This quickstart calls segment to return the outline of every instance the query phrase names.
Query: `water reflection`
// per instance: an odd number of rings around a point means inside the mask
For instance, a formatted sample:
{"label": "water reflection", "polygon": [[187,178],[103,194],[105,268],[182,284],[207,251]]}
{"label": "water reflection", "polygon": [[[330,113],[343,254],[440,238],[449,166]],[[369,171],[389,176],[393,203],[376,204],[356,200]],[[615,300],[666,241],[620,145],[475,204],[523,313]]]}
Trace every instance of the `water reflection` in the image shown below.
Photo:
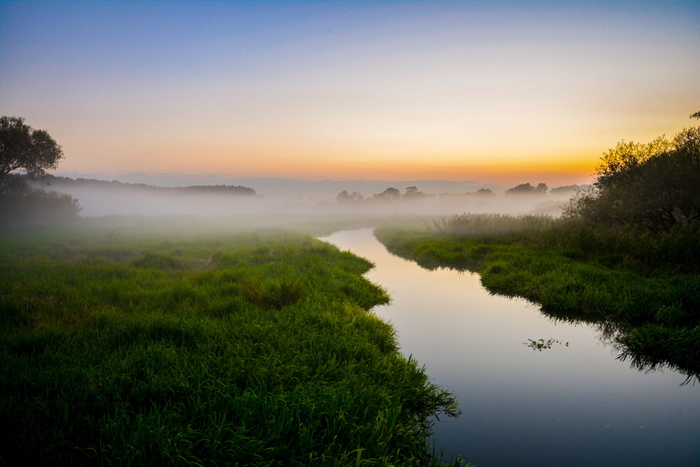
{"label": "water reflection", "polygon": [[[425,270],[413,263],[389,254],[368,229],[337,233],[323,239],[372,260],[376,266],[366,277],[387,289],[393,302],[373,310],[395,326],[403,354],[412,356],[425,366],[432,381],[456,393],[464,413],[456,419],[443,419],[433,427],[437,448],[444,448],[447,456],[462,454],[472,462],[487,465],[698,465],[700,452],[700,387],[678,386],[686,377],[667,368],[646,374],[617,359],[621,354],[615,340],[617,329],[605,323],[590,323],[541,312],[538,307],[524,300],[491,294],[482,287],[477,275],[445,269]],[[554,345],[542,352],[535,352],[525,344],[529,339],[546,343],[550,339],[570,345]]]}
{"label": "water reflection", "polygon": [[618,324],[597,319],[591,319],[589,315],[567,311],[563,311],[540,308],[540,312],[548,317],[554,322],[575,324],[580,323],[586,323],[597,332],[597,336],[600,341],[614,350],[614,354],[617,359],[624,362],[628,361],[631,367],[641,372],[646,373],[654,372],[666,369],[686,377],[679,385],[686,385],[700,380],[700,373],[692,368],[685,368],[675,365],[655,356],[636,351],[623,344],[626,330]]}

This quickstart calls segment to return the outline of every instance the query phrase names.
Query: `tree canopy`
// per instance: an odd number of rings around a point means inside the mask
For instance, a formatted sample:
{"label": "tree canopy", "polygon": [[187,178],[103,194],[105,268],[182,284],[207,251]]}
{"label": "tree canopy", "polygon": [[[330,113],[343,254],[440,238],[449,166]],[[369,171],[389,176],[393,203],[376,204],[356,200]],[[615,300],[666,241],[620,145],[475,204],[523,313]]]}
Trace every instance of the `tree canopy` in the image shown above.
{"label": "tree canopy", "polygon": [[23,118],[3,116],[0,119],[0,178],[1,178],[16,170],[23,170],[32,178],[46,176],[46,169],[55,169],[63,156],[62,149],[46,130],[36,130],[26,124]]}
{"label": "tree canopy", "polygon": [[[77,200],[68,195],[36,188],[27,183],[27,178],[47,178],[46,170],[56,168],[63,155],[62,149],[45,130],[36,130],[26,124],[23,118],[3,116],[0,119],[0,218],[3,222],[0,227],[52,223],[76,218],[80,209]],[[15,171],[24,171],[26,175],[12,173]]]}
{"label": "tree canopy", "polygon": [[533,194],[547,194],[548,188],[545,183],[539,183],[536,188],[529,183],[524,183],[511,188],[506,190],[505,194],[508,195]]}
{"label": "tree canopy", "polygon": [[654,231],[668,231],[678,227],[696,229],[700,228],[700,127],[691,127],[679,132],[671,141],[662,136],[647,144],[622,142],[604,154],[597,168],[597,178],[591,190],[579,193],[567,206],[564,213],[567,217],[594,224],[628,226]]}

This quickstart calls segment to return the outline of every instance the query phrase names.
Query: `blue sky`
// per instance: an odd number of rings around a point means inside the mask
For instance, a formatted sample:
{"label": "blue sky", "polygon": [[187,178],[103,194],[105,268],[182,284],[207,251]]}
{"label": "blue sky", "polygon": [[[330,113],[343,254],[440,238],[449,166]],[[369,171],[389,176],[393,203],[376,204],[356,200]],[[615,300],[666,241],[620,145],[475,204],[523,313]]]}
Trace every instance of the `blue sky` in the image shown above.
{"label": "blue sky", "polygon": [[700,109],[700,2],[662,1],[610,2],[271,2],[5,2],[0,2],[0,104],[2,114],[25,117],[31,126],[48,129],[67,154],[58,171],[119,173],[136,172],[205,173],[239,177],[269,176],[310,179],[477,179],[485,183],[529,178],[553,184],[588,180],[601,153],[622,139],[646,141],[694,123],[687,116]]}

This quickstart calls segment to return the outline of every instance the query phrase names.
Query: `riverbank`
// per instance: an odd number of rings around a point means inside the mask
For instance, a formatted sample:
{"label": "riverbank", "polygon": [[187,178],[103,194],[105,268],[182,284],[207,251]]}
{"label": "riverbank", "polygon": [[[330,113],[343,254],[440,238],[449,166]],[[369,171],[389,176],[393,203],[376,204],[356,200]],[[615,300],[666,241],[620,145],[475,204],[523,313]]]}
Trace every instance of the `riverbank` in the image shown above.
{"label": "riverbank", "polygon": [[0,304],[3,316],[0,349],[1,420],[6,434],[0,441],[0,457],[7,463],[141,465],[184,464],[420,465],[440,462],[431,456],[427,442],[432,414],[459,412],[454,397],[431,383],[419,363],[398,353],[393,328],[367,310],[389,299],[385,291],[361,277],[373,264],[305,235],[280,230],[211,234],[155,228],[147,230],[91,222],[86,229],[78,225],[3,237],[0,247]]}
{"label": "riverbank", "polygon": [[[690,382],[700,375],[700,318],[697,313],[700,303],[700,276],[692,268],[692,258],[685,257],[687,264],[670,262],[664,266],[655,267],[649,257],[658,256],[656,262],[663,265],[663,256],[670,253],[679,255],[680,246],[671,252],[664,250],[662,241],[658,241],[655,251],[644,251],[644,246],[654,240],[640,238],[637,247],[642,253],[636,257],[629,251],[623,252],[602,248],[604,241],[610,244],[614,233],[588,232],[562,226],[548,218],[523,218],[519,220],[508,216],[459,216],[422,228],[385,227],[376,230],[375,235],[392,253],[415,261],[427,268],[447,267],[479,272],[482,284],[492,292],[523,297],[541,305],[541,312],[560,319],[602,323],[623,349],[621,356],[642,369],[673,367],[687,375]],[[626,238],[626,242],[632,245],[635,239]]]}

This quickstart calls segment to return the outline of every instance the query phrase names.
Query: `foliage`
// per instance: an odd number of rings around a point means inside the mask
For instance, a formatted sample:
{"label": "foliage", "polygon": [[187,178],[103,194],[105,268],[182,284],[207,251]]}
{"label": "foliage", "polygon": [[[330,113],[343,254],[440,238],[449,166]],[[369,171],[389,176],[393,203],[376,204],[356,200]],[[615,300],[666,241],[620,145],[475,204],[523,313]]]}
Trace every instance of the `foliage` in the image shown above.
{"label": "foliage", "polygon": [[167,193],[191,195],[196,194],[239,195],[247,195],[254,196],[257,194],[255,190],[247,187],[230,185],[197,185],[177,187],[165,187],[149,185],[141,183],[125,183],[114,180],[112,181],[78,178],[74,180],[66,177],[62,177],[47,175],[46,180],[53,186],[64,188],[87,188],[121,190],[125,192],[130,191],[140,191],[144,193]]}
{"label": "foliage", "polygon": [[[32,188],[26,183],[26,178],[46,178],[46,169],[55,169],[63,156],[62,149],[45,130],[35,130],[26,124],[23,118],[3,116],[0,119],[0,218],[4,223],[0,227],[64,221],[75,218],[80,210],[76,200],[68,195]],[[11,173],[20,169],[26,172],[26,177]]]}
{"label": "foliage", "polygon": [[427,445],[431,415],[458,413],[454,397],[432,384],[415,361],[400,356],[392,327],[368,311],[371,306],[388,301],[387,293],[361,276],[372,263],[309,237],[285,231],[208,235],[145,230],[85,220],[86,231],[74,226],[1,238],[0,247],[0,418],[5,435],[0,440],[1,463],[133,465],[425,465],[432,462]]}
{"label": "foliage", "polygon": [[373,195],[373,199],[390,200],[398,199],[402,196],[398,189],[392,187],[388,187],[384,192],[377,194]]}
{"label": "foliage", "polygon": [[355,203],[359,202],[364,201],[363,197],[359,192],[353,191],[350,195],[345,189],[337,195],[337,201],[340,203]]}
{"label": "foliage", "polygon": [[77,219],[80,209],[77,200],[68,195],[48,190],[33,188],[26,183],[25,177],[13,174],[9,174],[0,179],[0,218],[2,222],[1,227],[13,227],[71,221]]}
{"label": "foliage", "polygon": [[548,188],[545,183],[538,183],[537,187],[533,187],[530,183],[524,183],[526,184],[521,184],[514,187],[506,190],[505,194],[508,195],[534,194],[543,195],[547,194]]}
{"label": "foliage", "polygon": [[44,177],[46,169],[55,169],[63,156],[63,152],[60,146],[51,137],[46,130],[35,130],[26,124],[23,118],[4,116],[0,118],[0,179],[16,170],[24,170],[31,177]]}
{"label": "foliage", "polygon": [[591,190],[579,192],[566,207],[564,213],[565,218],[593,225],[632,227],[657,232],[667,232],[673,229],[688,229],[696,231],[700,228],[700,127],[691,127],[682,131],[670,141],[663,137],[646,144],[622,142],[604,154],[597,169],[598,178]]}

